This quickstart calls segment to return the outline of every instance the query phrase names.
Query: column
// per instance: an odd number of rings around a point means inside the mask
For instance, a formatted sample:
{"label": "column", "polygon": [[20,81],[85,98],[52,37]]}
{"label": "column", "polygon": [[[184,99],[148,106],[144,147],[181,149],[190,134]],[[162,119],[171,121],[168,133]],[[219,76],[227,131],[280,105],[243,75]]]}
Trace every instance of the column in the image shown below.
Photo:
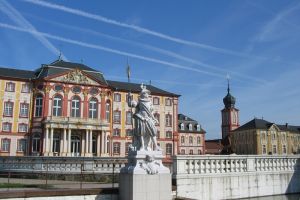
{"label": "column", "polygon": [[54,128],[51,128],[50,131],[50,143],[49,152],[49,156],[53,156],[53,136]]}
{"label": "column", "polygon": [[104,155],[105,154],[104,150],[105,151],[104,136],[104,131],[101,131],[101,155]]}
{"label": "column", "polygon": [[64,148],[64,132],[61,131],[61,128],[60,130],[60,145],[59,154],[57,155],[62,156],[63,156]]}
{"label": "column", "polygon": [[44,138],[44,156],[48,156],[49,150],[48,151],[49,147],[48,143],[49,141],[49,128],[46,127],[45,130],[46,128],[45,132],[46,131]]}
{"label": "column", "polygon": [[66,156],[67,148],[67,130],[65,127],[63,130],[63,147],[62,152],[63,156]]}
{"label": "column", "polygon": [[92,137],[93,139],[92,135],[93,136],[92,132],[93,134],[92,130],[89,130],[90,134],[89,132],[90,139],[89,137],[90,141],[89,139],[89,152],[91,155],[92,157],[93,153],[92,150],[93,142]]}
{"label": "column", "polygon": [[100,108],[101,112],[100,116],[101,114],[101,120],[105,120],[106,109],[105,94],[106,93],[101,93],[101,110]]}
{"label": "column", "polygon": [[84,89],[83,93],[84,97],[83,106],[82,104],[83,110],[83,118],[86,118],[84,119],[88,118],[88,105],[89,107],[88,100],[88,90],[86,89]]}
{"label": "column", "polygon": [[100,150],[101,146],[101,136],[100,132],[97,132],[97,156],[101,156],[101,148]]}
{"label": "column", "polygon": [[85,154],[86,138],[85,140],[86,135],[85,137],[84,133],[81,132],[80,135],[81,133],[81,156],[84,156]]}
{"label": "column", "polygon": [[107,134],[105,130],[104,133],[104,153],[107,154]]}
{"label": "column", "polygon": [[67,148],[67,156],[71,156],[71,130],[73,129],[68,129],[68,140],[67,145],[68,143]]}
{"label": "column", "polygon": [[86,130],[85,145],[85,155],[88,156],[89,150],[89,131],[87,128]]}

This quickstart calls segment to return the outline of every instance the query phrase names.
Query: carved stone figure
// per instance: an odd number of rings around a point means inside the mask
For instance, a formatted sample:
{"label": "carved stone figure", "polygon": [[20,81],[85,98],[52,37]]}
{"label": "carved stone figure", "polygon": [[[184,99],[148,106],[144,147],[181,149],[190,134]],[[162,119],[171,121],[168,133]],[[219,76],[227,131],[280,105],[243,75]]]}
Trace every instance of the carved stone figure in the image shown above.
{"label": "carved stone figure", "polygon": [[[133,100],[129,99],[128,104],[129,107],[133,107],[136,108],[135,112],[133,116],[134,122],[134,129],[133,146],[134,150],[141,150],[152,151],[151,144],[152,142],[154,149],[152,150],[160,150],[159,146],[157,144],[157,129],[155,125],[158,123],[153,114],[153,107],[151,99],[149,95],[150,95],[150,91],[142,84],[141,87],[141,91],[137,102]],[[130,93],[128,96],[131,97]]]}

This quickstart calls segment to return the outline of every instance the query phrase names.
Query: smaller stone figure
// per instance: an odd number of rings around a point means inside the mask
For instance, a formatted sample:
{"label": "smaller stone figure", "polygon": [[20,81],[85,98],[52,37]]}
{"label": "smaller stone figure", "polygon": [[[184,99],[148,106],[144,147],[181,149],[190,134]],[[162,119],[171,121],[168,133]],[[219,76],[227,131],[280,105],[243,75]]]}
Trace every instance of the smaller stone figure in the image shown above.
{"label": "smaller stone figure", "polygon": [[[153,107],[151,99],[149,95],[150,95],[150,91],[142,84],[141,87],[142,91],[141,89],[140,95],[137,102],[133,100],[129,99],[128,104],[129,108],[130,107],[136,108],[135,112],[133,116],[134,120],[134,128],[133,147],[137,150],[143,150],[150,151],[152,150],[151,145],[151,141],[153,144],[154,148],[153,150],[160,150],[159,146],[157,144],[157,138],[156,140],[157,133],[157,129],[155,125],[158,123],[153,114]],[[131,95],[129,92],[128,96],[131,97]]]}

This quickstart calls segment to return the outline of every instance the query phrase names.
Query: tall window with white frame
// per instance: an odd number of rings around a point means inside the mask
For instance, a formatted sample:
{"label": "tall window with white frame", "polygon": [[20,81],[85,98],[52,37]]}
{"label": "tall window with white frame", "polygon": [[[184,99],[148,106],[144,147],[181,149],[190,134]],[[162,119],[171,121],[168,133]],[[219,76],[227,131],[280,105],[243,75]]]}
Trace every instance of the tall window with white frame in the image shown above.
{"label": "tall window with white frame", "polygon": [[111,108],[110,103],[109,101],[106,102],[105,115],[105,120],[106,118],[107,122],[110,122],[110,106]]}
{"label": "tall window with white frame", "polygon": [[32,139],[32,152],[39,152],[40,150],[40,135],[38,134],[34,134],[33,138]]}
{"label": "tall window with white frame", "polygon": [[167,127],[171,127],[172,125],[172,115],[170,114],[166,114],[165,119],[165,124]]}
{"label": "tall window with white frame", "polygon": [[74,117],[80,117],[80,98],[78,96],[74,96],[72,100],[71,109],[71,116]]}
{"label": "tall window with white frame", "polygon": [[98,102],[96,98],[91,98],[89,102],[89,118],[96,119],[98,115]]}
{"label": "tall window with white frame", "polygon": [[127,125],[131,125],[132,123],[132,112],[131,111],[127,111],[126,114],[126,123]]}
{"label": "tall window with white frame", "polygon": [[172,144],[168,143],[166,145],[166,154],[168,155],[172,155]]}
{"label": "tall window with white frame", "polygon": [[60,95],[56,95],[55,97],[54,95],[53,102],[53,116],[62,116],[62,97]]}
{"label": "tall window with white frame", "polygon": [[36,97],[35,102],[35,117],[40,117],[42,116],[43,108],[43,96],[40,94],[39,93]]}
{"label": "tall window with white frame", "polygon": [[27,146],[27,140],[25,139],[19,139],[17,142],[17,151],[20,152],[26,152]]}
{"label": "tall window with white frame", "polygon": [[10,150],[10,139],[6,138],[4,138],[3,140],[2,138],[1,147],[1,151],[4,152],[9,152]]}
{"label": "tall window with white frame", "polygon": [[28,103],[21,103],[20,106],[20,117],[28,117],[28,113],[29,105]]}
{"label": "tall window with white frame", "polygon": [[113,118],[113,122],[117,124],[120,124],[121,122],[121,111],[115,110],[114,113]]}
{"label": "tall window with white frame", "polygon": [[4,111],[3,115],[6,116],[12,116],[13,114],[13,102],[7,101],[9,102],[5,102],[4,105]]}

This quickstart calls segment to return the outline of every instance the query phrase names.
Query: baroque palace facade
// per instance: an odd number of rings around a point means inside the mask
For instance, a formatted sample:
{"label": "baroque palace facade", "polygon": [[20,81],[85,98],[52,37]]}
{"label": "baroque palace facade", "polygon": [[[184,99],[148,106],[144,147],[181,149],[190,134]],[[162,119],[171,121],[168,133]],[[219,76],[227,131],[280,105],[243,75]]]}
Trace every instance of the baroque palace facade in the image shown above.
{"label": "baroque palace facade", "polygon": [[[82,64],[67,62],[59,59],[50,64],[44,64],[34,71],[0,68],[0,106],[1,130],[0,134],[1,146],[0,156],[7,156],[37,155],[50,156],[113,156],[122,157],[126,155],[132,140],[132,115],[135,111],[127,106],[128,93],[131,92],[133,99],[137,99],[141,89],[139,84],[121,82],[105,80],[102,73]],[[168,160],[172,155],[177,154],[178,136],[177,130],[178,100],[179,95],[165,91],[151,85],[147,85],[153,99],[154,115],[159,122],[158,126],[159,134],[158,142]]]}

